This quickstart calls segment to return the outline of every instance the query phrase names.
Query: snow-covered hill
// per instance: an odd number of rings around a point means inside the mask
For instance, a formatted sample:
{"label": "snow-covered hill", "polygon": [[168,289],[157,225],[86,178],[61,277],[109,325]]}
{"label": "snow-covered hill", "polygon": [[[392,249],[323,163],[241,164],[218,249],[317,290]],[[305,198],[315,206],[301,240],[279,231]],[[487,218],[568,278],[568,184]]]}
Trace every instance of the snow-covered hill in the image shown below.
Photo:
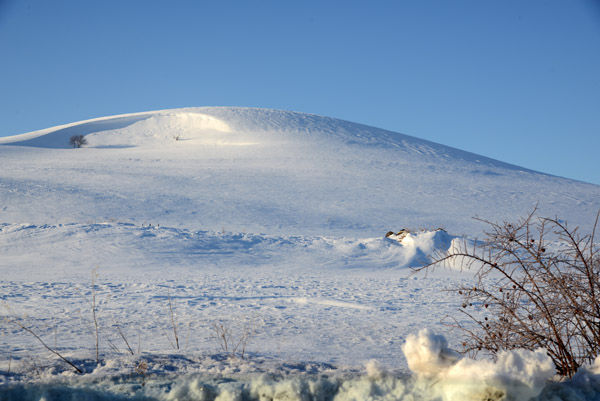
{"label": "snow-covered hill", "polygon": [[[557,216],[588,231],[600,206],[600,186],[551,176],[402,134],[340,120],[301,113],[260,109],[203,107],[130,114],[85,121],[0,139],[0,297],[4,305],[1,316],[21,321],[60,350],[85,366],[93,354],[94,331],[89,301],[95,296],[99,304],[100,350],[105,364],[91,376],[139,374],[131,364],[148,363],[151,371],[214,374],[282,370],[354,372],[372,358],[393,371],[407,370],[401,346],[408,335],[428,326],[448,336],[452,347],[459,343],[456,333],[449,333],[440,320],[455,313],[459,300],[443,289],[471,278],[454,272],[440,272],[436,277],[409,276],[409,268],[425,263],[431,251],[448,249],[459,236],[479,237],[483,225],[472,216],[491,220],[516,219],[538,205],[540,215]],[[0,325],[0,383],[58,377],[56,363],[34,337],[4,319]],[[238,335],[252,328],[248,362],[223,362],[214,328],[221,323]],[[180,351],[173,346],[173,306],[183,342]],[[69,137],[84,134],[88,144],[78,149],[70,148]],[[127,357],[120,330],[135,344],[135,356]],[[91,292],[91,271],[97,272],[95,291]],[[409,228],[409,235],[384,235]]]}
{"label": "snow-covered hill", "polygon": [[[404,135],[345,121],[299,113],[245,108],[193,108],[144,113],[92,120],[1,139],[0,156],[2,163],[0,204],[3,222],[46,224],[117,220],[141,224],[145,222],[183,228],[291,234],[364,236],[379,236],[391,229],[443,227],[456,234],[478,234],[481,226],[471,218],[476,215],[490,220],[512,218],[528,213],[537,203],[543,215],[558,215],[577,225],[586,225],[599,207],[600,186],[545,175],[473,154]],[[69,149],[68,137],[85,134],[89,144],[83,149]]]}

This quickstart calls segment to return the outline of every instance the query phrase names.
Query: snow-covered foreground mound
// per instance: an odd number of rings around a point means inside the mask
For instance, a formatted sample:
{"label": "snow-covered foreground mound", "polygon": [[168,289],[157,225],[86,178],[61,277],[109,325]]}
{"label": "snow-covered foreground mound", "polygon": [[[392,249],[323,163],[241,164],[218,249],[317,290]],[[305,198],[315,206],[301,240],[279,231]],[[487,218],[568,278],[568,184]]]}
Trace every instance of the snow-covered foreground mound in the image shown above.
{"label": "snow-covered foreground mound", "polygon": [[[413,375],[395,375],[386,371],[374,360],[367,362],[362,372],[342,371],[326,365],[308,364],[275,364],[262,360],[249,361],[236,359],[224,360],[209,357],[203,359],[171,358],[129,359],[130,367],[110,361],[82,378],[67,374],[48,383],[43,382],[9,384],[0,390],[1,399],[26,401],[78,399],[93,400],[204,400],[208,401],[271,400],[306,401],[310,400],[335,401],[421,401],[506,401],[510,400],[565,401],[577,401],[594,400],[600,398],[600,357],[593,366],[583,366],[570,381],[548,383],[555,373],[554,364],[543,350],[531,351],[517,350],[501,353],[496,362],[474,360],[460,357],[456,352],[449,349],[445,338],[423,329],[418,335],[410,335],[402,347]],[[176,368],[187,369],[188,373],[175,376],[163,371]],[[156,368],[163,370],[162,374],[156,375]]]}

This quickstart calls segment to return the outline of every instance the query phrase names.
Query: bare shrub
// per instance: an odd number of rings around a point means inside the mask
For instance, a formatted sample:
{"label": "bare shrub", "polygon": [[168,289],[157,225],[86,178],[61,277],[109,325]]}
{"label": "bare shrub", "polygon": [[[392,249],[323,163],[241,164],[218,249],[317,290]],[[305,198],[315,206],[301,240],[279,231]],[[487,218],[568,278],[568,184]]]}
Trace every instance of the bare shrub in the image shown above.
{"label": "bare shrub", "polygon": [[213,338],[215,338],[219,344],[223,352],[227,353],[232,357],[236,357],[238,356],[244,360],[247,345],[255,332],[253,325],[249,323],[245,324],[238,332],[231,327],[221,322],[213,322],[211,325],[211,329],[213,333]]}
{"label": "bare shrub", "polygon": [[463,345],[466,352],[476,353],[482,350],[496,356],[499,351],[520,348],[532,350],[541,347],[545,349],[554,362],[560,375],[571,377],[582,364],[593,362],[600,352],[600,256],[598,244],[593,243],[600,214],[596,218],[591,234],[585,235],[580,234],[578,228],[570,229],[566,223],[556,218],[537,217],[535,208],[529,215],[514,222],[494,223],[481,219],[488,227],[484,240],[467,247],[466,241],[463,246],[437,258],[434,262],[417,270],[429,270],[439,265],[460,263],[463,267],[476,271],[477,282],[472,286],[465,285],[453,289],[463,298],[461,312],[477,325],[466,324],[453,319],[451,325],[463,330],[466,339]]}
{"label": "bare shrub", "polygon": [[84,135],[73,135],[75,136],[71,136],[69,140],[69,144],[74,148],[80,148],[88,143],[87,140]]}

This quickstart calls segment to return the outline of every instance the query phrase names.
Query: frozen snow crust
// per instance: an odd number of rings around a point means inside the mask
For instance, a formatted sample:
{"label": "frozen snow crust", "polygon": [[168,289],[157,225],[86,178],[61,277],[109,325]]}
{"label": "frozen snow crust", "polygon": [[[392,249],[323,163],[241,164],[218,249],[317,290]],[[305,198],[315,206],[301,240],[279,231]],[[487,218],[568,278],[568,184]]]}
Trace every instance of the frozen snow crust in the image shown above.
{"label": "frozen snow crust", "polygon": [[[440,322],[445,316],[455,315],[460,301],[448,288],[472,280],[471,275],[443,269],[425,277],[410,275],[410,268],[427,263],[432,252],[446,252],[481,235],[482,224],[472,216],[493,220],[516,219],[538,205],[541,215],[557,216],[587,232],[600,203],[600,187],[539,173],[398,133],[325,117],[277,110],[208,107],[157,111],[101,118],[0,139],[0,389],[0,400],[116,399],[177,400],[519,400],[533,397],[542,400],[588,400],[598,396],[598,364],[582,369],[571,382],[545,384],[554,373],[543,352],[513,352],[502,355],[496,363],[463,359],[450,349],[459,349],[460,338]],[[244,359],[230,357],[215,338],[214,323],[223,324],[237,336],[252,328]],[[78,375],[10,321],[16,318],[85,371]],[[97,300],[101,366],[94,362],[94,328],[90,305],[93,295]],[[175,349],[169,305],[174,308],[180,336],[180,350]],[[80,149],[68,148],[71,135],[85,135],[89,144]],[[134,355],[130,355],[119,331],[129,340]],[[98,276],[92,293],[91,273],[95,268]]]}

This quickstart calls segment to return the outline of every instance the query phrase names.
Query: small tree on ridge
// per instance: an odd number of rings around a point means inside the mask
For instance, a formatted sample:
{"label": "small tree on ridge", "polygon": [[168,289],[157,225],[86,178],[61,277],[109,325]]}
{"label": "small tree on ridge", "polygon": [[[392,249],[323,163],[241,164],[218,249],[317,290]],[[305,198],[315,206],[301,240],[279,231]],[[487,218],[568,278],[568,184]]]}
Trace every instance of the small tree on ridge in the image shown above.
{"label": "small tree on ridge", "polygon": [[73,135],[75,136],[71,136],[69,140],[69,144],[74,148],[80,148],[85,145],[87,145],[87,140],[84,135]]}

